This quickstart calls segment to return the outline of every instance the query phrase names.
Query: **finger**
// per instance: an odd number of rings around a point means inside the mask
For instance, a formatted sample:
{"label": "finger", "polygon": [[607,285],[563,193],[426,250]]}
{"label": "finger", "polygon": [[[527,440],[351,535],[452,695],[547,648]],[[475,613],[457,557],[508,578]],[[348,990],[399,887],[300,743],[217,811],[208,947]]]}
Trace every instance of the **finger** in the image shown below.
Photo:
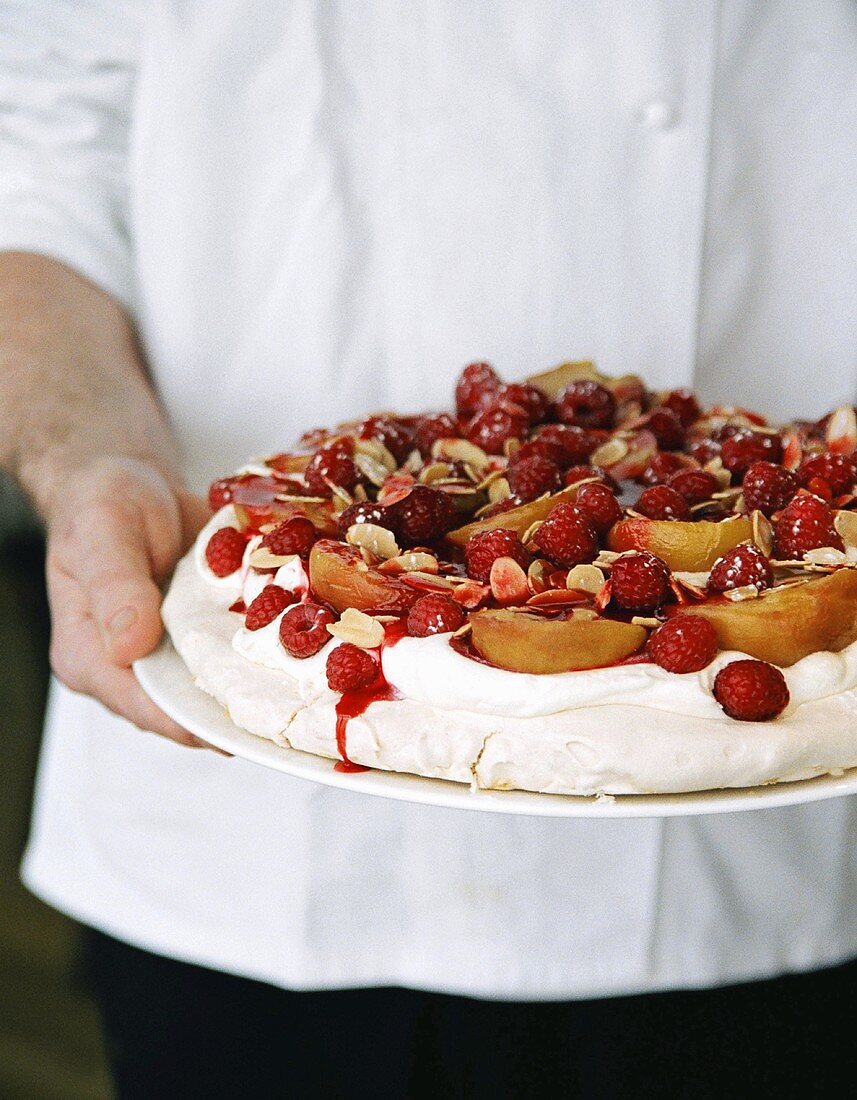
{"label": "finger", "polygon": [[199,532],[205,525],[211,517],[211,511],[207,501],[203,498],[183,490],[178,493],[178,501],[181,513],[183,536],[182,546],[183,550],[189,549]]}

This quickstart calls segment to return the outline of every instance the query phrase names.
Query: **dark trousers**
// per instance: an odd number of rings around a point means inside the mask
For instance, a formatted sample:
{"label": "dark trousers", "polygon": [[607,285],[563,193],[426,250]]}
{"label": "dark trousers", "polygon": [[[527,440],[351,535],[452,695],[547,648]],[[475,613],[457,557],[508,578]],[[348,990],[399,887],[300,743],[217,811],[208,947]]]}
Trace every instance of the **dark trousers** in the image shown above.
{"label": "dark trousers", "polygon": [[415,1098],[631,1098],[643,1097],[733,1100],[742,1097],[810,1098],[832,1095],[844,1071],[846,1081],[855,1079],[857,962],[815,973],[698,992],[676,992],[588,1001],[527,1004],[485,1001],[399,989],[295,993],[149,954],[94,932],[87,945],[87,968],[101,1010],[119,1100],[315,1098]]}

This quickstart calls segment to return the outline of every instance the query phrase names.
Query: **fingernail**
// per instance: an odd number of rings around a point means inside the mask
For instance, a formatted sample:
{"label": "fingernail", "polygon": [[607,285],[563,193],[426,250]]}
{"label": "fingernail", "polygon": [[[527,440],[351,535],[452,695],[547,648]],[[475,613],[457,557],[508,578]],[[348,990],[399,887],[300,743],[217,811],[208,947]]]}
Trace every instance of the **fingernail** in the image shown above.
{"label": "fingernail", "polygon": [[106,627],[109,634],[115,636],[127,631],[135,622],[137,618],[137,614],[136,610],[130,607],[126,607],[114,614],[107,622]]}

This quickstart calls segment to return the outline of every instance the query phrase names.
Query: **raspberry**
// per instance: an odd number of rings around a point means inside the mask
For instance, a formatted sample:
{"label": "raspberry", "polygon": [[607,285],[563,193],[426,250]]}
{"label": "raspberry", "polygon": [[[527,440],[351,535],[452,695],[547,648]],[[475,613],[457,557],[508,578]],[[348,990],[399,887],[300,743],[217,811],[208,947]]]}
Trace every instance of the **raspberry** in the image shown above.
{"label": "raspberry", "polygon": [[415,485],[406,496],[388,508],[394,519],[396,534],[407,543],[418,545],[434,541],[442,537],[453,526],[455,511],[451,498],[443,491],[420,485]]}
{"label": "raspberry", "polygon": [[340,537],[344,538],[349,528],[356,524],[369,523],[387,528],[395,533],[396,529],[395,519],[391,512],[391,510],[378,503],[368,501],[353,503],[344,509],[337,519],[337,527]]}
{"label": "raspberry", "polygon": [[232,480],[228,478],[216,480],[210,485],[208,493],[208,501],[210,509],[215,512],[229,503],[232,499]]}
{"label": "raspberry", "polygon": [[591,380],[581,379],[570,384],[560,395],[556,403],[556,411],[559,419],[564,423],[587,428],[612,428],[616,411],[616,401],[611,391]]}
{"label": "raspberry", "polygon": [[217,577],[225,577],[237,571],[241,566],[247,541],[247,537],[234,527],[226,526],[214,532],[208,541],[205,551],[205,556],[208,566]]}
{"label": "raspberry", "polygon": [[773,582],[773,572],[768,558],[756,545],[743,543],[730,549],[716,560],[710,572],[707,589],[712,592],[721,592],[754,584],[759,591],[770,587]]}
{"label": "raspberry", "polygon": [[638,479],[643,483],[649,485],[664,483],[676,472],[688,468],[690,461],[686,456],[666,451],[659,451],[654,454]]}
{"label": "raspberry", "polygon": [[558,463],[562,467],[585,463],[593,451],[608,438],[609,433],[598,430],[588,430],[579,426],[562,424],[550,424],[540,430],[534,442],[557,444],[563,448],[564,459]]}
{"label": "raspberry", "polygon": [[414,604],[407,615],[407,631],[410,636],[421,637],[442,633],[454,632],[462,627],[467,619],[460,605],[447,596],[440,594],[430,594],[420,597]]}
{"label": "raspberry", "polygon": [[438,439],[458,437],[460,433],[456,424],[452,417],[444,413],[422,418],[417,425],[414,442],[424,459],[430,458],[433,445]]}
{"label": "raspberry", "polygon": [[605,470],[601,466],[585,465],[571,466],[565,473],[564,480],[566,487],[586,479],[597,478],[615,492],[619,492],[619,486],[615,479]]}
{"label": "raspberry", "polygon": [[480,513],[480,519],[487,519],[500,514],[507,512],[523,503],[514,496],[510,496],[491,505]]}
{"label": "raspberry", "polygon": [[305,480],[307,485],[317,496],[331,496],[330,482],[350,492],[355,488],[358,479],[357,470],[353,461],[353,441],[348,437],[335,440],[319,449],[310,461],[305,471]]}
{"label": "raspberry", "polygon": [[855,464],[851,457],[836,453],[825,453],[805,459],[797,469],[797,478],[803,486],[808,486],[813,479],[818,478],[827,483],[833,496],[852,491],[855,480]]}
{"label": "raspberry", "polygon": [[480,447],[488,454],[502,454],[507,439],[525,439],[528,431],[529,423],[528,416],[518,407],[510,403],[491,403],[478,412],[468,424],[466,430],[466,436],[469,441]]}
{"label": "raspberry", "polygon": [[692,440],[687,444],[686,448],[688,455],[703,465],[720,456],[721,448],[720,444],[713,440],[706,438]]}
{"label": "raspberry", "polygon": [[515,455],[515,460],[508,468],[507,477],[512,493],[523,502],[531,501],[546,493],[555,493],[561,489],[563,482],[559,467],[549,458],[536,454],[520,459]]}
{"label": "raspberry", "polygon": [[712,473],[699,469],[691,468],[677,471],[669,477],[667,484],[683,496],[689,505],[696,505],[711,499],[714,493],[719,490],[719,483]]}
{"label": "raspberry", "polygon": [[501,386],[497,393],[497,397],[510,401],[524,410],[528,416],[531,423],[536,424],[545,420],[548,415],[550,403],[546,394],[531,383],[511,383]]}
{"label": "raspberry", "polygon": [[721,442],[721,458],[724,466],[736,477],[741,477],[754,462],[761,461],[779,462],[782,456],[782,443],[779,436],[765,434],[748,429],[740,429]]}
{"label": "raspberry", "polygon": [[490,400],[500,387],[500,380],[493,368],[486,362],[475,362],[465,367],[456,387],[455,396],[457,413],[461,416],[470,416]]}
{"label": "raspberry", "polygon": [[662,406],[669,409],[677,415],[682,425],[687,428],[701,417],[701,408],[695,396],[691,391],[682,388],[671,391],[662,402]]}
{"label": "raspberry", "polygon": [[414,433],[399,421],[391,417],[377,416],[372,416],[363,421],[360,425],[357,433],[360,439],[374,439],[380,441],[390,452],[398,464],[403,463],[412,448]]}
{"label": "raspberry", "polygon": [[526,570],[530,562],[530,556],[516,532],[500,527],[493,530],[476,534],[468,542],[465,547],[466,572],[468,576],[483,583],[488,583],[493,562],[500,557],[511,557]]}
{"label": "raspberry", "polygon": [[568,567],[592,561],[598,552],[598,542],[595,530],[586,515],[572,504],[560,503],[553,508],[532,538],[535,543],[549,559],[559,566]]}
{"label": "raspberry", "polygon": [[274,620],[286,607],[295,602],[295,594],[275,584],[268,584],[250,604],[246,611],[245,626],[247,630],[256,631],[266,626]]}
{"label": "raspberry", "polygon": [[611,573],[612,597],[618,606],[631,610],[653,610],[665,601],[670,592],[670,574],[667,565],[659,558],[647,551],[634,551],[622,555],[614,561]]}
{"label": "raspberry", "polygon": [[332,650],[327,657],[326,666],[327,681],[331,690],[337,692],[355,691],[369,687],[377,679],[379,672],[378,665],[370,653],[351,643],[344,642]]}
{"label": "raspberry", "polygon": [[751,510],[759,510],[769,517],[784,507],[797,491],[799,484],[796,475],[781,465],[765,461],[760,461],[752,464],[744,475],[742,489],[746,506]]}
{"label": "raspberry", "polygon": [[789,703],[789,690],[782,672],[774,666],[760,660],[744,659],[731,662],[723,667],[716,675],[712,688],[714,697],[729,717],[742,721],[766,721],[777,717]]}
{"label": "raspberry", "polygon": [[595,531],[600,534],[604,534],[617,522],[622,518],[622,509],[613,492],[604,483],[586,483],[579,488],[574,500],[574,505],[586,518]]}
{"label": "raspberry", "polygon": [[335,621],[335,617],[328,608],[311,601],[306,601],[287,610],[280,621],[279,640],[288,653],[297,658],[308,658],[321,650],[331,637],[326,627]]}
{"label": "raspberry", "polygon": [[831,547],[842,550],[843,542],[833,525],[833,511],[826,503],[814,496],[803,493],[794,498],[782,511],[775,525],[775,544],[777,556],[782,559],[801,559],[807,551],[823,547]]}
{"label": "raspberry", "polygon": [[654,435],[660,448],[666,451],[675,451],[681,449],[685,442],[685,430],[677,414],[671,409],[664,407],[660,407],[651,411],[647,416],[643,425]]}
{"label": "raspberry", "polygon": [[562,470],[567,466],[566,451],[560,443],[539,437],[522,444],[512,457],[510,461],[517,463],[533,456],[539,456],[550,460]]}
{"label": "raspberry", "polygon": [[640,495],[634,506],[634,510],[642,515],[654,520],[673,520],[688,521],[692,518],[690,508],[684,497],[673,488],[667,485],[654,485],[644,490]]}
{"label": "raspberry", "polygon": [[309,556],[310,550],[319,537],[319,533],[311,521],[302,516],[296,516],[278,525],[265,535],[262,541],[262,545],[268,548],[272,554],[284,556],[296,554],[305,559]]}
{"label": "raspberry", "polygon": [[667,671],[680,674],[696,672],[706,667],[714,658],[718,649],[717,635],[711,623],[700,615],[677,615],[656,629],[649,638],[647,652],[654,662]]}

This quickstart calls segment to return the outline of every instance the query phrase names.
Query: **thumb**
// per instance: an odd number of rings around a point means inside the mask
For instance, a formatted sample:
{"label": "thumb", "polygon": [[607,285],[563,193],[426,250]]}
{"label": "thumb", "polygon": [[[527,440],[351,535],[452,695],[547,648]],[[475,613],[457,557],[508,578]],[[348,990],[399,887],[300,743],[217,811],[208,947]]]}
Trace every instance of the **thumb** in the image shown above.
{"label": "thumb", "polygon": [[211,510],[207,502],[204,498],[191,493],[186,490],[180,490],[178,494],[178,502],[181,516],[182,528],[182,544],[183,550],[187,550],[196,538],[199,532],[211,517]]}

